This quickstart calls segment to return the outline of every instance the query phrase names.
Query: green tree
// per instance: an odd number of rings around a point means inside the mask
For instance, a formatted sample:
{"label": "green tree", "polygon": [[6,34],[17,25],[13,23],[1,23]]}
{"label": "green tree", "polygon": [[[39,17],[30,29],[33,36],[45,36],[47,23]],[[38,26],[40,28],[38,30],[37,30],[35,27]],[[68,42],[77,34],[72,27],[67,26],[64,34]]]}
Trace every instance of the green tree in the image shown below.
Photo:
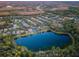
{"label": "green tree", "polygon": [[3,57],[21,57],[19,56],[24,57],[28,56],[26,57],[31,56],[32,56],[31,50],[30,52],[27,48],[21,46],[17,46],[14,41],[14,36],[12,35],[8,35],[6,36],[2,36],[4,42],[0,43],[0,56]]}
{"label": "green tree", "polygon": [[64,31],[69,33],[74,34],[76,29],[75,24],[75,20],[73,19],[66,19],[65,21],[64,19],[63,25]]}

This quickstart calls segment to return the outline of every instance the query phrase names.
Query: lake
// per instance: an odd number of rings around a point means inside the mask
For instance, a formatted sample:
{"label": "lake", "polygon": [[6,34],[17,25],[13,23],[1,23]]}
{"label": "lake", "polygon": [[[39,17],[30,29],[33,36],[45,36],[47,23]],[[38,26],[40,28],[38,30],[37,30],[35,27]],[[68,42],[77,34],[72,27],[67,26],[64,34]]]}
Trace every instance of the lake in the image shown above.
{"label": "lake", "polygon": [[63,47],[69,44],[70,42],[71,41],[69,36],[65,34],[57,34],[53,32],[45,32],[41,33],[35,34],[32,35],[23,37],[16,39],[16,44],[18,45],[27,47],[29,50],[34,51],[39,51],[41,48],[41,50],[44,49],[44,50],[49,48],[53,46],[58,47]]}

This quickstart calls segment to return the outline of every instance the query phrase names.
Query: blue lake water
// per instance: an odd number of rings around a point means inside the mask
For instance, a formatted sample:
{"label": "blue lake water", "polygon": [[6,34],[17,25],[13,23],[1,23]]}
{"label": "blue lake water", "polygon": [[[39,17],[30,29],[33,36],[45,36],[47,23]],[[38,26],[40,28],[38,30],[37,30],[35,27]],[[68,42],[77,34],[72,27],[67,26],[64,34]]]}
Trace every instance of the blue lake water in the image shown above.
{"label": "blue lake water", "polygon": [[29,36],[19,38],[16,40],[16,44],[22,46],[24,46],[33,51],[38,51],[40,49],[45,49],[49,48],[53,46],[58,47],[63,47],[69,44],[70,42],[70,37],[67,35],[61,34],[57,34],[53,32],[43,32],[45,33],[40,33]]}

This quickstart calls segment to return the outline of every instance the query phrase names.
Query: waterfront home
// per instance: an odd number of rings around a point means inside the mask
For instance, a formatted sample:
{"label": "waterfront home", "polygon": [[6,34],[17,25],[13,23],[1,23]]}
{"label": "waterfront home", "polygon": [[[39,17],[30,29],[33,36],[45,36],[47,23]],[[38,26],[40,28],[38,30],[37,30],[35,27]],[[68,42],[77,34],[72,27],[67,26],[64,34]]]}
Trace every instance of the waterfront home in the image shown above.
{"label": "waterfront home", "polygon": [[33,33],[33,31],[30,27],[30,29],[28,29],[28,32]]}

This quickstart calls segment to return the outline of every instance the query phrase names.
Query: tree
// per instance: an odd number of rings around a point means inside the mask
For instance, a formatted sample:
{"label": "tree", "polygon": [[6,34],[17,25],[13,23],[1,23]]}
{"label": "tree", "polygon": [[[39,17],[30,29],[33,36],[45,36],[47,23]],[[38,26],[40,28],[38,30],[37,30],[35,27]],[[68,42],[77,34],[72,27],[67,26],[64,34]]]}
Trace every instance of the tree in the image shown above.
{"label": "tree", "polygon": [[4,42],[0,43],[0,56],[3,57],[9,57],[7,56],[12,57],[25,57],[28,56],[26,57],[32,56],[32,54],[27,48],[20,46],[16,45],[14,41],[14,36],[12,35],[8,35],[6,36],[2,36]]}
{"label": "tree", "polygon": [[64,31],[69,33],[74,34],[76,29],[75,24],[75,20],[73,19],[65,19],[63,23],[63,25]]}

